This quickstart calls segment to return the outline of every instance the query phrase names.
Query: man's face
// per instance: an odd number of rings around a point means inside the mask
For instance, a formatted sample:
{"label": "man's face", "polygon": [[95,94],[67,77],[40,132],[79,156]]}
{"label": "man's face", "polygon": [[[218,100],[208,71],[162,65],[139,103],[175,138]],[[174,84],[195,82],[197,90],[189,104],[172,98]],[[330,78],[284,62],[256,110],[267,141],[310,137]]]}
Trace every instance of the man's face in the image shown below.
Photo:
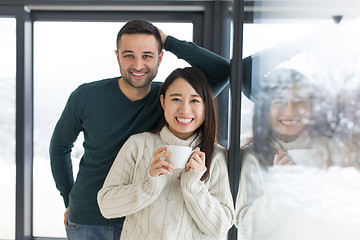
{"label": "man's face", "polygon": [[120,71],[123,79],[125,83],[132,87],[137,88],[145,88],[149,87],[152,81],[156,75],[163,56],[163,52],[159,53],[158,48],[158,44],[155,37],[153,35],[143,34],[123,34],[118,43],[118,49],[116,52],[118,62],[120,67]]}

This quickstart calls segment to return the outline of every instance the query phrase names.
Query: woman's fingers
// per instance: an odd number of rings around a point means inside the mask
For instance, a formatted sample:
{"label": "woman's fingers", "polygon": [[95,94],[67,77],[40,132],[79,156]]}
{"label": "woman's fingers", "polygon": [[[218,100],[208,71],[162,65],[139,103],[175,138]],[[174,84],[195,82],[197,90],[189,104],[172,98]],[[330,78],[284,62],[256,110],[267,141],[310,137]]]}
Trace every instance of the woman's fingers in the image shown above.
{"label": "woman's fingers", "polygon": [[275,166],[276,165],[293,165],[293,163],[290,158],[287,154],[287,153],[282,150],[279,150],[279,154],[276,154],[274,157],[274,161],[273,165]]}
{"label": "woman's fingers", "polygon": [[171,155],[171,153],[165,151],[166,149],[166,147],[162,147],[153,152],[153,160],[150,166],[150,175],[154,177],[162,174],[166,174],[171,175],[171,172],[168,170],[171,169],[173,170],[174,168],[170,163],[166,161],[166,157],[172,156]]}
{"label": "woman's fingers", "polygon": [[196,171],[203,171],[205,168],[205,153],[200,151],[200,148],[196,148],[192,155],[191,156],[187,164],[186,165],[186,171],[189,171],[187,170],[192,169]]}

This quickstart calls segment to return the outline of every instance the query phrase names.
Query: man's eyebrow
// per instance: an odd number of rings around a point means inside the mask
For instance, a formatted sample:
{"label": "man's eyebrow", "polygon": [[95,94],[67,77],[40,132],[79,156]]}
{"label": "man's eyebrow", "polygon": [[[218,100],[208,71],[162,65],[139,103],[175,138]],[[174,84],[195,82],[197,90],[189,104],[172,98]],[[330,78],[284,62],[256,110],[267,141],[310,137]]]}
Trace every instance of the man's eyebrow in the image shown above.
{"label": "man's eyebrow", "polygon": [[[125,50],[120,53],[124,54],[129,53],[134,53],[134,51],[130,50]],[[142,54],[148,54],[155,55],[155,53],[151,51],[143,51]]]}
{"label": "man's eyebrow", "polygon": [[155,53],[151,51],[145,51],[141,52],[144,54],[148,54],[155,55]]}
{"label": "man's eyebrow", "polygon": [[130,53],[135,53],[133,51],[129,50],[125,50],[121,52],[121,54]]}

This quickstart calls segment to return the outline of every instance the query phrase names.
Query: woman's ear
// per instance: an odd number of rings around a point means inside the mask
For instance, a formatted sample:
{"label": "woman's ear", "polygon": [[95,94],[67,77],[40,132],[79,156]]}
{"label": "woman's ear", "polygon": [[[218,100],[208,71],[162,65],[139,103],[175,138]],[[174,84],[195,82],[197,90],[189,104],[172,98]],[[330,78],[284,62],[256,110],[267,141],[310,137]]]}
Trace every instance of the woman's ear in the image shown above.
{"label": "woman's ear", "polygon": [[164,101],[165,101],[164,95],[160,95],[160,100],[161,106],[164,110],[165,105]]}

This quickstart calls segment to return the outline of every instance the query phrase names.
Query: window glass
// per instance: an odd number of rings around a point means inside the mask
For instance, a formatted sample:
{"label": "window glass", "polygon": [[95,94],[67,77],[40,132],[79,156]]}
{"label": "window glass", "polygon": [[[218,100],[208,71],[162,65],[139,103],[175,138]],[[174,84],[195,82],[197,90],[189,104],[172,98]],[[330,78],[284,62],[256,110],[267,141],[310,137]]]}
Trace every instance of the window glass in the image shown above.
{"label": "window glass", "polygon": [[0,191],[3,197],[0,198],[0,206],[3,206],[0,216],[0,239],[15,239],[15,183],[16,179],[15,175],[16,171],[15,160],[15,121],[16,89],[16,20],[13,18],[0,18],[0,70],[0,113],[0,136]]}
{"label": "window glass", "polygon": [[[34,22],[34,29],[34,215],[34,221],[33,228],[34,236],[47,237],[66,237],[63,222],[64,204],[62,198],[56,188],[51,173],[48,150],[52,132],[71,92],[80,84],[97,80],[119,76],[120,73],[115,54],[117,33],[124,23],[84,22]],[[167,34],[182,40],[192,41],[193,23],[153,23]],[[166,50],[155,81],[164,81],[174,68],[189,66],[185,61],[177,59],[178,58]],[[74,176],[76,177],[79,161],[82,155],[82,135],[80,135],[72,151]]]}
{"label": "window glass", "polygon": [[[243,31],[244,31],[243,38],[243,58],[251,58],[252,54],[256,60],[262,59],[271,62],[272,57],[276,58],[275,50],[271,54],[267,54],[267,51],[272,48],[281,48],[282,45],[289,45],[294,42],[296,42],[312,33],[328,22],[332,21],[312,21],[314,22],[307,21],[304,23],[300,21],[296,21],[292,20],[293,24],[290,24],[289,21],[284,21],[278,20],[277,22],[273,20],[268,23],[250,23],[244,24]],[[254,103],[249,99],[250,97],[243,94],[242,97],[242,108],[241,112],[242,116],[241,131],[241,141],[242,145],[247,143],[252,136],[252,120]],[[259,68],[263,68],[261,64],[257,64],[257,68],[253,67],[253,72],[256,72]],[[255,58],[255,56],[260,55],[261,52],[269,58],[261,57]],[[253,90],[258,85],[256,81],[252,80],[254,83]],[[258,79],[259,74],[254,73]],[[277,54],[281,55],[284,53],[279,53]]]}
{"label": "window glass", "polygon": [[238,213],[236,223],[240,239],[357,239],[360,233],[359,227],[360,219],[360,162],[359,158],[360,136],[359,106],[360,68],[360,17],[346,17],[346,11],[343,17],[324,17],[324,11],[320,17],[307,16],[293,20],[287,11],[287,19],[255,19],[262,23],[246,24],[244,28],[244,57],[252,58],[251,77],[251,95],[242,106],[242,164],[239,190],[236,201]]}

